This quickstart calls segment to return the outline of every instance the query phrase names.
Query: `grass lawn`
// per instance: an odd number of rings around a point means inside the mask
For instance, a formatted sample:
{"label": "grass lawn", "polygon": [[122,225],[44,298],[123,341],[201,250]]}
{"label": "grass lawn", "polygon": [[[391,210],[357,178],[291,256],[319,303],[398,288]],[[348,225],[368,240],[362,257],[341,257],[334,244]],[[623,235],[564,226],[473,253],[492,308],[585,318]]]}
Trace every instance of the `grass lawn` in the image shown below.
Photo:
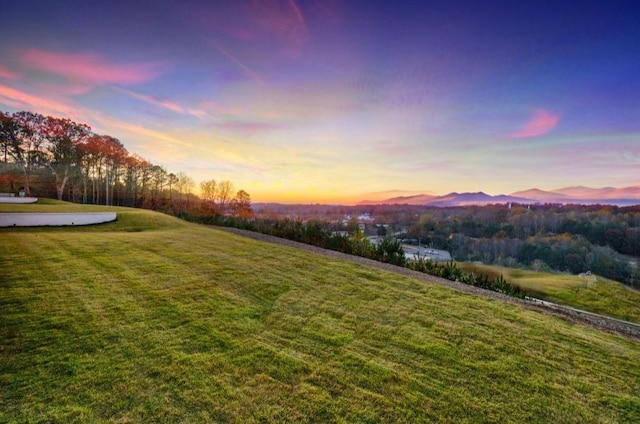
{"label": "grass lawn", "polygon": [[[357,264],[276,245],[258,242],[147,211],[119,208],[118,222],[89,227],[0,229],[0,422],[189,422],[340,422],[347,423],[410,422],[499,422],[584,423],[640,422],[640,343],[509,304],[465,294]],[[82,210],[82,206],[50,202],[29,208]]]}
{"label": "grass lawn", "polygon": [[521,287],[533,296],[558,303],[625,320],[640,323],[640,291],[628,287],[618,282],[594,275],[582,277],[576,275],[562,274],[557,274],[469,263],[457,263],[458,267],[467,272],[474,272],[496,277],[501,273],[507,281]]}

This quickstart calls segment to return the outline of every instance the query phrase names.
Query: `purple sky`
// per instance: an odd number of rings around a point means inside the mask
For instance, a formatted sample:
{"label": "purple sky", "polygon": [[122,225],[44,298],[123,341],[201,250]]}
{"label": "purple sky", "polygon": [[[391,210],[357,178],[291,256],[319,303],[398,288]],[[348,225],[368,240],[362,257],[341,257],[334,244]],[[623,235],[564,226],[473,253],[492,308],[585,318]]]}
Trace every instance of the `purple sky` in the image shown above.
{"label": "purple sky", "polygon": [[348,201],[375,197],[370,193],[403,190],[412,193],[443,194],[452,191],[485,191],[494,195],[535,187],[548,190],[574,184],[596,187],[637,185],[640,162],[640,2],[604,2],[354,1],[6,1],[0,9],[0,111],[28,110],[85,122],[97,133],[118,137],[129,150],[173,172],[184,171],[197,181],[229,179],[252,195],[253,201]]}

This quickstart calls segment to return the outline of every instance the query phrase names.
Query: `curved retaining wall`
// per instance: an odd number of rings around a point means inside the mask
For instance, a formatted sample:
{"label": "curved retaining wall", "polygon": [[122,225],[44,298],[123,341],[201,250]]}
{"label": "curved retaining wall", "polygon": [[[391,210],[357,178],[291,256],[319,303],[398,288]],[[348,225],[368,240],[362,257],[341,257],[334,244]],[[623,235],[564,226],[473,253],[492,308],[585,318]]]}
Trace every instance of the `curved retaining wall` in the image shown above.
{"label": "curved retaining wall", "polygon": [[116,220],[116,212],[98,212],[96,213],[0,213],[0,227],[15,227],[46,226],[72,226],[97,224],[109,222]]}
{"label": "curved retaining wall", "polygon": [[34,203],[38,201],[38,197],[10,197],[0,196],[0,203],[15,204],[19,204]]}

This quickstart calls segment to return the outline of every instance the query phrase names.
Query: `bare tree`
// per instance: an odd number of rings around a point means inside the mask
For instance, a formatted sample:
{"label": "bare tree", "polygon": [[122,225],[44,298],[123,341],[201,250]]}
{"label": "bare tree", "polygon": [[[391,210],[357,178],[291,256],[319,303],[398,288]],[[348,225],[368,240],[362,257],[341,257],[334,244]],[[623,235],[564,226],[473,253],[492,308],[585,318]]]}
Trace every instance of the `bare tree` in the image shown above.
{"label": "bare tree", "polygon": [[179,179],[178,178],[175,173],[169,173],[168,176],[167,182],[169,186],[169,202],[172,202],[173,198],[173,187],[177,184]]}
{"label": "bare tree", "polygon": [[211,179],[211,180],[200,182],[200,194],[202,200],[211,204],[214,205],[216,198],[218,189],[216,179]]}
{"label": "bare tree", "polygon": [[186,196],[187,204],[187,208],[189,207],[190,199],[192,191],[195,186],[194,180],[185,173],[180,171],[177,175],[178,181],[176,185],[179,195],[179,200],[182,204],[182,197],[184,193]]}
{"label": "bare tree", "polygon": [[167,174],[166,170],[162,167],[158,165],[155,165],[151,168],[153,184],[152,197],[152,202],[155,208],[159,203],[159,199],[162,204],[162,196],[164,185],[167,181]]}

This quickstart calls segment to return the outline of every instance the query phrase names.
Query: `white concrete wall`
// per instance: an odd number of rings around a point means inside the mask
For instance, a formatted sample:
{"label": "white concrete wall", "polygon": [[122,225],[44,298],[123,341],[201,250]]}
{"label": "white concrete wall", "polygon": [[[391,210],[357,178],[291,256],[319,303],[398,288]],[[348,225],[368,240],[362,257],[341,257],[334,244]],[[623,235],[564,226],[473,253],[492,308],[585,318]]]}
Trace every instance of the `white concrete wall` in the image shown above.
{"label": "white concrete wall", "polygon": [[44,226],[71,226],[97,224],[114,221],[116,220],[116,212],[100,212],[98,213],[0,213],[0,227],[5,227]]}
{"label": "white concrete wall", "polygon": [[6,197],[2,196],[1,198],[0,196],[0,203],[22,204],[29,203],[34,203],[38,201],[38,198],[34,197]]}

